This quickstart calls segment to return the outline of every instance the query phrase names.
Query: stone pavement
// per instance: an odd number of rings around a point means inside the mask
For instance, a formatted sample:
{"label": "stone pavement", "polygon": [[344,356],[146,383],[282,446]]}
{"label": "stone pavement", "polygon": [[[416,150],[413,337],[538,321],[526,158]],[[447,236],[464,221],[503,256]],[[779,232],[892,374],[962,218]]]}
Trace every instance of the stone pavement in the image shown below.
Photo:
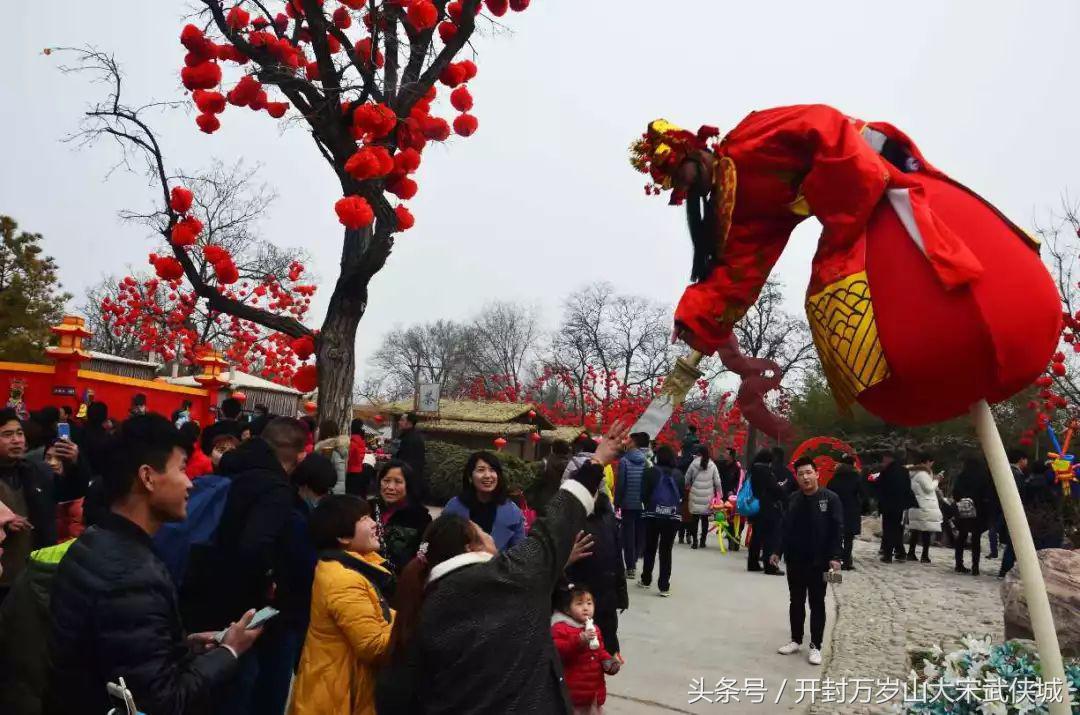
{"label": "stone pavement", "polygon": [[[1003,609],[999,594],[1001,582],[995,577],[1001,561],[985,559],[985,542],[980,576],[955,573],[952,549],[930,547],[931,564],[912,562],[886,564],[878,561],[878,541],[855,541],[855,572],[844,572],[844,584],[834,592],[837,613],[826,650],[823,676],[838,680],[842,678],[907,678],[908,651],[927,649],[936,643],[948,650],[959,646],[958,639],[968,634],[991,635],[997,643],[1004,639]],[[888,707],[857,704],[841,706],[829,703],[811,706],[810,713],[890,713]],[[965,554],[965,564],[970,566],[970,552]]]}
{"label": "stone pavement", "polygon": [[[642,715],[667,712],[775,713],[779,712],[840,713],[889,712],[880,706],[795,703],[796,680],[815,678],[906,678],[908,649],[950,642],[968,633],[989,634],[1000,641],[1003,631],[997,560],[983,560],[984,575],[977,577],[953,572],[952,550],[931,548],[932,564],[878,562],[876,542],[855,542],[856,572],[844,572],[844,583],[829,590],[824,666],[809,666],[805,652],[784,658],[774,650],[788,640],[786,579],[745,572],[745,551],[721,555],[713,540],[707,549],[695,551],[676,543],[671,598],[658,598],[654,587],[649,592],[630,585],[631,608],[622,617],[619,634],[627,664],[619,675],[609,678],[607,713],[614,715]],[[711,700],[721,678],[734,679],[736,688],[746,688],[745,678],[761,678],[768,690],[763,704],[750,704],[741,692],[739,702],[689,702],[692,678],[705,678],[704,690]],[[788,684],[779,704],[773,704],[784,678]]]}

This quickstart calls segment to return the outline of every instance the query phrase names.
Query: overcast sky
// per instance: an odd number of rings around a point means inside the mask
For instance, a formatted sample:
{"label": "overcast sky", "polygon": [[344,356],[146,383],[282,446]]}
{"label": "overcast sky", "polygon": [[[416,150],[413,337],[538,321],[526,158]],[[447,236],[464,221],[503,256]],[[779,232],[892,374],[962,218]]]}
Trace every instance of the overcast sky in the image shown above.
{"label": "overcast sky", "polygon": [[[493,298],[538,303],[553,324],[561,298],[587,281],[610,280],[618,289],[674,304],[689,273],[690,246],[681,212],[643,194],[643,178],[627,164],[627,147],[653,118],[662,116],[691,129],[706,122],[728,130],[752,109],[806,102],[828,103],[857,118],[891,122],[912,136],[929,161],[988,198],[1021,225],[1029,226],[1076,186],[1078,97],[1076,88],[1080,7],[1076,0],[932,2],[723,2],[719,0],[534,0],[528,12],[508,18],[513,34],[477,38],[479,75],[471,84],[481,128],[475,136],[429,147],[418,179],[421,191],[411,204],[418,226],[400,238],[387,267],[372,282],[369,309],[357,337],[361,369],[382,334],[395,326],[442,318],[464,318]],[[77,296],[104,274],[123,274],[128,264],[143,269],[154,240],[142,229],[119,222],[118,209],[147,207],[154,197],[142,176],[108,171],[118,157],[111,145],[82,150],[61,141],[100,89],[58,71],[59,59],[41,54],[43,47],[89,44],[115,53],[126,71],[129,102],[182,97],[178,74],[184,52],[177,39],[187,5],[173,0],[99,0],[92,2],[19,2],[6,9],[6,42],[0,43],[2,148],[0,159],[0,213],[14,216],[23,229],[44,234],[46,250],[57,258],[65,288]],[[262,177],[282,195],[260,226],[266,239],[306,248],[324,282],[334,280],[342,235],[332,208],[341,190],[307,134],[296,128],[284,132],[264,114],[230,108],[218,133],[208,137],[184,114],[159,118],[155,124],[172,168],[195,172],[215,158],[263,163]],[[793,308],[800,312],[817,231],[808,221],[796,232],[777,269]]]}

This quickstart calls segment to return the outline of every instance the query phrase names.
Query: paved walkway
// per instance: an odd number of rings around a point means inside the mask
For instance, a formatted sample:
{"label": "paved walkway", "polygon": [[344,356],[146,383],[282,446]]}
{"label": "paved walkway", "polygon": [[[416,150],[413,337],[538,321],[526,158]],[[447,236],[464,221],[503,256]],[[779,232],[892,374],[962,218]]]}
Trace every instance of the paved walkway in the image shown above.
{"label": "paved walkway", "polygon": [[[619,634],[626,665],[618,675],[608,679],[609,700],[604,712],[614,715],[633,715],[668,712],[697,713],[713,712],[740,713],[803,712],[805,708],[794,703],[795,678],[819,678],[823,669],[807,664],[805,652],[787,657],[777,654],[775,649],[789,640],[787,579],[746,571],[746,550],[722,555],[712,539],[707,549],[695,551],[684,545],[675,544],[671,598],[659,598],[655,585],[648,591],[629,584],[630,608],[621,618]],[[762,704],[750,704],[740,691],[739,702],[708,702],[691,695],[693,678],[705,679],[702,690],[710,701],[721,699],[714,694],[721,679],[733,679],[735,688],[743,690],[747,678],[759,678],[767,689]],[[779,705],[774,704],[783,679],[789,679]],[[836,610],[830,597],[829,612]]]}
{"label": "paved walkway", "polygon": [[[927,648],[936,642],[950,642],[968,633],[1003,635],[1002,610],[998,594],[1000,582],[992,575],[972,576],[953,573],[951,550],[931,549],[932,564],[910,563],[884,565],[877,560],[877,542],[856,542],[856,572],[844,572],[844,583],[829,590],[824,666],[809,666],[803,653],[786,657],[776,654],[776,648],[788,640],[786,579],[745,571],[745,551],[722,555],[713,541],[706,550],[691,551],[687,546],[675,545],[672,597],[662,600],[655,593],[630,586],[631,608],[622,616],[620,638],[627,664],[619,675],[608,679],[609,699],[605,712],[615,715],[642,715],[667,712],[771,713],[775,712],[860,713],[888,712],[882,707],[795,702],[799,679],[905,678],[908,648]],[[746,678],[762,679],[767,692],[761,705],[747,702]],[[718,683],[731,678],[740,701],[719,702]],[[704,697],[693,703],[698,690],[692,687],[693,678],[704,679]],[[983,560],[985,572],[994,574],[1000,562]],[[788,682],[779,704],[773,704],[783,680]]]}

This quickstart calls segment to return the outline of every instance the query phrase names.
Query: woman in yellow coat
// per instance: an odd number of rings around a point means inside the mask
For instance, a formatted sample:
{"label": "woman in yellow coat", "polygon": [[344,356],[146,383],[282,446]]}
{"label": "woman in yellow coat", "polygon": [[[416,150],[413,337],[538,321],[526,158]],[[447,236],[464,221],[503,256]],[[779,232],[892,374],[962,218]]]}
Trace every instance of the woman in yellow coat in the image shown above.
{"label": "woman in yellow coat", "polygon": [[376,666],[387,651],[394,615],[384,596],[384,589],[392,577],[378,553],[380,545],[377,528],[366,502],[352,495],[332,495],[323,499],[312,512],[309,523],[314,546],[320,553],[313,584],[310,621],[289,708],[289,715],[373,715]]}

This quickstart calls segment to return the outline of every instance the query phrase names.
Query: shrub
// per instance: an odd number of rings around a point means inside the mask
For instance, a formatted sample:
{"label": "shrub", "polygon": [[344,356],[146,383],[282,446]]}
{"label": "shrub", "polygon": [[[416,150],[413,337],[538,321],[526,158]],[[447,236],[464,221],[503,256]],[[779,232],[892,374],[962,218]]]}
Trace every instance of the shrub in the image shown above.
{"label": "shrub", "polygon": [[[426,464],[431,493],[431,498],[434,503],[441,505],[460,493],[464,466],[469,456],[475,451],[449,443],[429,440],[426,444]],[[537,472],[536,464],[525,461],[517,456],[499,453],[498,456],[503,465],[510,491],[516,488],[526,489],[532,484]]]}

